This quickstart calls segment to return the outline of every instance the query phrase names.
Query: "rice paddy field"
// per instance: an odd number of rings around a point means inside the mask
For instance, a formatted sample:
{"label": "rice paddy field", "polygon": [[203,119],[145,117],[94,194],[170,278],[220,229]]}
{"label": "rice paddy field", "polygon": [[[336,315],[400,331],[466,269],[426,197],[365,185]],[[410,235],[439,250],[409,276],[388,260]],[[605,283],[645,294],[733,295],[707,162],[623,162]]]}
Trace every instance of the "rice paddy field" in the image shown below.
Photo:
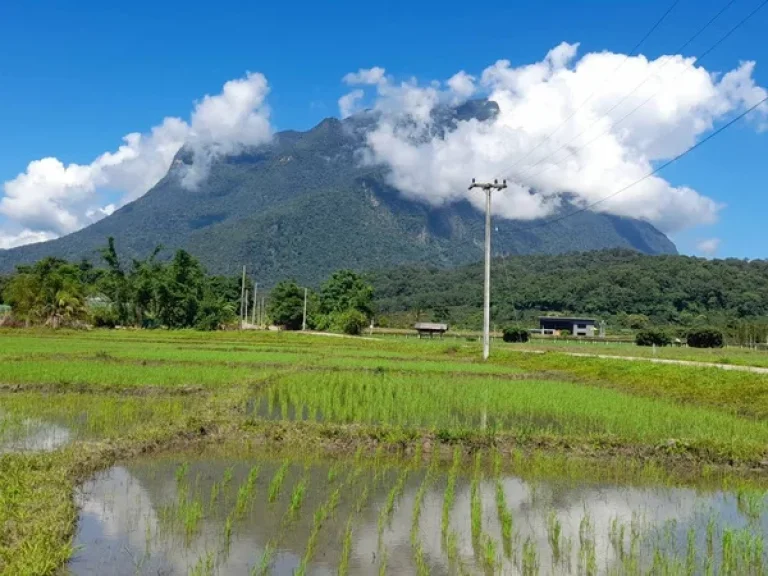
{"label": "rice paddy field", "polygon": [[[715,368],[568,356],[558,349],[525,354],[526,346],[496,344],[490,362],[481,362],[478,342],[380,338],[347,338],[308,334],[215,332],[83,331],[0,331],[0,574],[585,574],[768,574],[768,499],[768,375]],[[748,365],[760,366],[766,360],[753,351]]]}

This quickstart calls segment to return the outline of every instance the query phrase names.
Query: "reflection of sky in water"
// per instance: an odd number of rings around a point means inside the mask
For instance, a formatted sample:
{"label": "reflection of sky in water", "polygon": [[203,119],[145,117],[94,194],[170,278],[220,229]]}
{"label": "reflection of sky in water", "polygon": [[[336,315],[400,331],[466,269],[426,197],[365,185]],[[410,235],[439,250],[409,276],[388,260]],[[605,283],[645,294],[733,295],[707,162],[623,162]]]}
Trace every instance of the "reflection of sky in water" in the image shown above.
{"label": "reflection of sky in water", "polygon": [[71,436],[69,429],[52,423],[29,419],[13,422],[4,426],[2,413],[0,415],[0,453],[28,451],[52,451],[68,443]]}
{"label": "reflection of sky in water", "polygon": [[[298,467],[289,472],[279,502],[267,504],[268,484],[277,465],[264,465],[259,476],[253,506],[247,517],[235,525],[228,555],[222,555],[225,517],[234,504],[238,487],[247,474],[248,466],[237,466],[228,502],[210,512],[208,502],[212,481],[221,479],[225,464],[200,462],[190,465],[190,481],[200,474],[199,487],[207,511],[199,532],[186,543],[181,533],[170,533],[160,521],[160,508],[175,501],[176,485],[173,465],[139,464],[113,468],[85,486],[80,499],[82,508],[76,544],[78,551],[70,565],[73,574],[186,574],[208,551],[216,555],[218,574],[247,573],[260,559],[266,543],[277,534],[293,485],[302,472]],[[609,539],[613,519],[627,525],[625,541],[628,550],[629,525],[634,515],[642,519],[643,533],[652,537],[673,521],[672,534],[679,556],[684,558],[686,532],[693,525],[698,533],[697,549],[703,550],[706,524],[714,510],[718,521],[717,543],[722,525],[739,528],[747,523],[738,512],[735,497],[680,488],[653,489],[609,486],[569,486],[542,482],[533,485],[512,477],[503,478],[503,489],[518,533],[517,550],[527,538],[536,544],[542,573],[561,573],[561,569],[552,570],[546,519],[554,512],[562,525],[562,538],[573,542],[570,554],[572,570],[576,573],[579,545],[579,525],[587,513],[593,527],[597,566],[601,574],[618,563],[617,553]],[[369,474],[358,480],[356,487],[343,490],[337,511],[323,526],[308,574],[336,574],[348,516],[354,517],[350,574],[378,574],[381,550],[386,550],[388,574],[415,574],[414,553],[410,537],[415,499],[424,471],[410,474],[403,494],[379,543],[378,518],[398,473],[392,470],[372,493],[365,509],[354,515],[355,503]],[[281,536],[271,573],[292,574],[303,556],[311,530],[313,511],[328,498],[327,469],[313,469],[302,513]],[[441,534],[441,513],[446,479],[444,475],[437,478],[424,497],[418,532],[425,560],[435,575],[450,572]],[[471,535],[471,490],[468,478],[459,478],[449,527],[457,536],[459,554],[470,572],[483,573],[474,553]],[[480,486],[483,530],[495,540],[501,557],[501,527],[497,515],[494,481],[483,481]],[[503,574],[518,574],[519,568],[505,559],[502,568]],[[768,531],[765,514],[761,530]]]}

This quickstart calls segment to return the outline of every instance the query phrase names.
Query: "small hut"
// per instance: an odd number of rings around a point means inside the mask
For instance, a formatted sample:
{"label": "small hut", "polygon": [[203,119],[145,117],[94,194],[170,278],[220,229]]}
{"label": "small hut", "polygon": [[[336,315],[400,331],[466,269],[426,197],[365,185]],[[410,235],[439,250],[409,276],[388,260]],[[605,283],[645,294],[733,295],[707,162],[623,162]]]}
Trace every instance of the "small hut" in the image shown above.
{"label": "small hut", "polygon": [[415,324],[414,328],[418,333],[419,338],[428,336],[431,338],[436,335],[441,338],[448,329],[448,324],[438,323],[420,322]]}

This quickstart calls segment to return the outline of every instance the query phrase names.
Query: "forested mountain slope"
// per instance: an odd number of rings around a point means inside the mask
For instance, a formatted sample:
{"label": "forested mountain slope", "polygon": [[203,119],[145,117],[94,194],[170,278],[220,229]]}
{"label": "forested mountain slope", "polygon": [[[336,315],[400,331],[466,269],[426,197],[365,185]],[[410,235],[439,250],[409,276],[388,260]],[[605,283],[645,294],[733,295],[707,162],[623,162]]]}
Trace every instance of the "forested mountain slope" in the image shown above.
{"label": "forested mountain slope", "polygon": [[[643,315],[656,324],[672,323],[687,324],[704,323],[724,324],[741,320],[763,321],[768,313],[768,260],[749,261],[734,259],[714,260],[674,255],[649,256],[626,250],[615,250],[555,255],[514,256],[495,259],[492,266],[492,297],[494,322],[501,323],[543,312],[586,314],[628,323],[622,316]],[[372,273],[368,276],[373,283],[380,313],[387,314],[420,310],[426,316],[460,323],[480,325],[483,275],[482,262],[450,270],[407,266]]]}
{"label": "forested mountain slope", "polygon": [[[216,161],[198,190],[183,189],[175,170],[188,159],[182,149],[168,174],[147,194],[91,226],[57,240],[0,252],[0,272],[10,272],[17,264],[33,262],[50,255],[77,261],[84,257],[99,262],[98,251],[112,235],[125,257],[145,257],[160,243],[164,248],[166,258],[181,247],[198,257],[211,273],[235,274],[245,263],[263,285],[271,285],[287,276],[312,285],[339,268],[368,270],[408,263],[422,263],[444,268],[476,261],[482,257],[483,216],[465,202],[437,208],[404,198],[386,183],[384,168],[361,165],[360,153],[370,121],[365,115],[344,120],[328,119],[304,133],[290,131],[278,133],[270,144]],[[521,230],[521,223],[498,219],[494,221],[494,253],[507,254],[554,253],[615,247],[630,248],[652,254],[677,252],[667,237],[646,222],[586,211],[552,226]],[[446,122],[457,116],[493,114],[495,103],[477,103],[447,112]]]}

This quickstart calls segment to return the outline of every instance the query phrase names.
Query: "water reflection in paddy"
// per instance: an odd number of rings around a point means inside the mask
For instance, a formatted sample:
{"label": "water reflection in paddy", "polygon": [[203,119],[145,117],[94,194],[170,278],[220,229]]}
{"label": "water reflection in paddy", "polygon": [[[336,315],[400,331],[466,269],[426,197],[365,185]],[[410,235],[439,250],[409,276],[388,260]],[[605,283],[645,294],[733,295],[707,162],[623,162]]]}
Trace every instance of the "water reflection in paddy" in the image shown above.
{"label": "water reflection in paddy", "polygon": [[[444,468],[429,476],[424,466],[406,471],[406,465],[373,466],[370,460],[307,464],[262,457],[230,459],[218,456],[186,459],[178,456],[127,463],[105,471],[84,486],[79,498],[82,509],[71,571],[76,574],[127,574],[257,573],[264,563],[272,574],[290,574],[303,570],[310,574],[336,574],[344,564],[350,574],[378,574],[383,564],[389,574],[408,574],[428,571],[434,574],[499,572],[512,575],[537,566],[541,573],[628,572],[634,564],[647,570],[656,556],[671,565],[685,566],[690,541],[693,537],[696,572],[703,571],[707,562],[721,564],[721,541],[730,538],[754,555],[768,527],[768,516],[762,512],[761,494],[753,498],[748,511],[734,494],[688,488],[637,487],[567,481],[528,481],[505,473],[495,478],[489,471],[477,482],[474,500],[471,477],[463,473],[456,478],[455,497],[444,532],[442,518],[449,473]],[[499,512],[497,487],[513,520],[513,537],[505,548]],[[270,503],[270,486],[283,462],[287,467],[281,491]],[[297,513],[290,513],[292,496],[302,481],[307,487]],[[251,474],[252,485],[240,515],[234,513]],[[480,512],[480,537],[473,537],[473,507]],[[345,548],[347,526],[351,527],[347,558]],[[415,530],[414,515],[417,500],[421,502]],[[385,512],[390,500],[394,501],[390,516]],[[708,556],[708,539],[714,548]],[[314,533],[314,547],[307,552]]]}

